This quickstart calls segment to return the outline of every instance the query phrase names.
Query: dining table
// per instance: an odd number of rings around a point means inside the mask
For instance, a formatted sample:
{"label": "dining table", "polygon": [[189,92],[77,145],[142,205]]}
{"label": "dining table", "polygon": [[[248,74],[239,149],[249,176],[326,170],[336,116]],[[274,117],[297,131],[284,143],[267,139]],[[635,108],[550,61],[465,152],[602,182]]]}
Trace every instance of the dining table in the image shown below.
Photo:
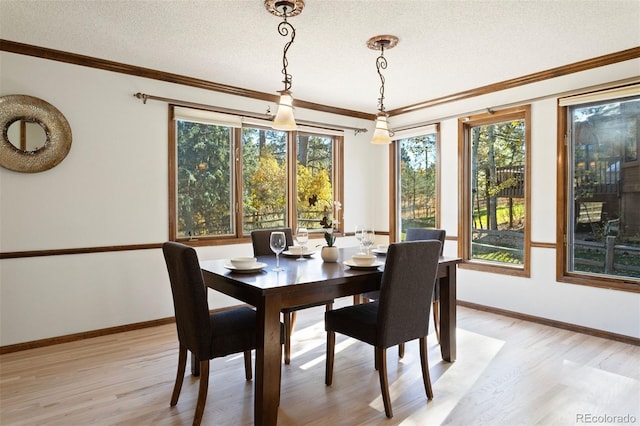
{"label": "dining table", "polygon": [[[339,248],[340,254],[337,262],[323,262],[319,252],[305,254],[305,261],[299,261],[299,256],[279,256],[280,271],[274,271],[276,264],[276,256],[260,256],[256,259],[262,266],[253,272],[235,271],[229,259],[202,260],[200,264],[205,284],[211,288],[255,307],[257,314],[257,344],[255,362],[254,425],[276,425],[280,400],[280,380],[282,357],[280,312],[284,308],[305,305],[347,296],[354,296],[354,303],[359,303],[361,294],[379,289],[385,259],[383,254],[377,255],[377,266],[365,268],[345,266],[359,248]],[[440,292],[440,342],[442,359],[453,363],[456,358],[456,271],[460,258],[440,256],[437,276],[439,280]]]}

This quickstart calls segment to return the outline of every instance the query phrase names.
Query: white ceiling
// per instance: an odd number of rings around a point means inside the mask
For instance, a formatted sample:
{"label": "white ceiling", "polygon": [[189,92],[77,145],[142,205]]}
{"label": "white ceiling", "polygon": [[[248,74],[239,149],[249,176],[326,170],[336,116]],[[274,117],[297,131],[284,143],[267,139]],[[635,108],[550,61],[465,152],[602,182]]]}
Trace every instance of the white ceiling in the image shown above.
{"label": "white ceiling", "polygon": [[[398,46],[384,53],[387,59],[385,107],[390,110],[614,52],[640,46],[640,1],[636,0],[533,0],[308,0],[301,15],[288,19],[296,28],[296,38],[288,53],[294,99],[370,113],[376,113],[380,82],[374,63],[379,52],[367,48],[365,42],[374,35],[393,34],[400,38]],[[183,75],[272,94],[282,89],[282,50],[287,40],[276,32],[280,19],[266,12],[263,0],[128,0],[70,0],[0,0],[0,38]]]}

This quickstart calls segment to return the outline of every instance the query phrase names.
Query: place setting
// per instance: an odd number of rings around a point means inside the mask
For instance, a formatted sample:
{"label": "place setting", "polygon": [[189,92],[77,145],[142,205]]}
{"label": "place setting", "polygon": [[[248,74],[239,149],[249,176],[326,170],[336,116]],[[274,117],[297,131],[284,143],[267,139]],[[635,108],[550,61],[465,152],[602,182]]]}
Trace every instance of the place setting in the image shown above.
{"label": "place setting", "polygon": [[[370,253],[372,252],[371,247],[375,241],[375,234],[374,229],[359,224],[356,228],[355,235],[360,243],[360,251],[354,255],[349,259],[344,260],[342,263],[352,269],[375,269],[384,265],[384,262],[378,260],[376,255]],[[386,255],[386,248],[384,252]]]}
{"label": "place setting", "polygon": [[365,270],[374,269],[384,265],[384,262],[377,260],[376,256],[372,254],[355,253],[350,259],[343,260],[343,264],[352,269],[361,269]]}
{"label": "place setting", "polygon": [[295,245],[289,247],[288,250],[283,251],[282,254],[283,255],[287,257],[298,257],[298,259],[301,255],[303,258],[309,258],[318,251],[314,250],[311,250],[307,251],[305,247]]}
{"label": "place setting", "polygon": [[268,265],[265,263],[257,261],[257,258],[253,257],[236,257],[230,259],[229,263],[222,265],[227,269],[233,272],[240,273],[252,273],[261,271]]}

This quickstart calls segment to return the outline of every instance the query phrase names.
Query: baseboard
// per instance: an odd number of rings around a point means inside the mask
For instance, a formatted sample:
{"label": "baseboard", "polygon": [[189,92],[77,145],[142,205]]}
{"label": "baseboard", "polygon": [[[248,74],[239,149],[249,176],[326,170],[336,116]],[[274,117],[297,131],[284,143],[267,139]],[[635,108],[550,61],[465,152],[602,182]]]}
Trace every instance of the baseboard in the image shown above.
{"label": "baseboard", "polygon": [[[114,334],[157,326],[163,325],[171,323],[175,323],[175,317],[168,317],[149,321],[135,323],[119,326],[89,331],[27,342],[4,346],[0,346],[0,355],[20,351],[76,341],[91,338]],[[212,313],[223,311],[237,306],[220,308],[209,311]],[[240,305],[243,306],[250,306],[248,305]]]}
{"label": "baseboard", "polygon": [[577,325],[549,319],[521,313],[469,302],[457,300],[457,305],[473,309],[496,314],[553,327],[564,329],[570,331],[621,342],[637,346],[640,346],[640,338],[636,338],[629,336],[619,334]]}

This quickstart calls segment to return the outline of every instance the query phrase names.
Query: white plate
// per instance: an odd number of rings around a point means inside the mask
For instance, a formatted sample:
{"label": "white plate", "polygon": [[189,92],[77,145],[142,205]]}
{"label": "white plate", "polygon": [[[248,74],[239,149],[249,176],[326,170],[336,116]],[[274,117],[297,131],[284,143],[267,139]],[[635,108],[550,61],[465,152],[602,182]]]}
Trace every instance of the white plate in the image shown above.
{"label": "white plate", "polygon": [[377,249],[372,249],[371,251],[374,253],[381,255],[385,255],[387,254],[387,250]]}
{"label": "white plate", "polygon": [[261,270],[267,266],[267,263],[258,262],[249,268],[238,268],[231,264],[225,264],[224,267],[234,272],[243,273],[247,273],[256,272]]}
{"label": "white plate", "polygon": [[[300,257],[300,254],[296,254],[291,252],[292,251],[287,250],[282,252],[283,255],[291,257]],[[307,258],[312,256],[317,251],[305,251],[303,255],[303,257]]]}
{"label": "white plate", "polygon": [[379,267],[384,265],[384,262],[376,261],[371,265],[365,266],[357,265],[356,263],[351,260],[346,260],[342,262],[351,268],[356,269],[375,269]]}

